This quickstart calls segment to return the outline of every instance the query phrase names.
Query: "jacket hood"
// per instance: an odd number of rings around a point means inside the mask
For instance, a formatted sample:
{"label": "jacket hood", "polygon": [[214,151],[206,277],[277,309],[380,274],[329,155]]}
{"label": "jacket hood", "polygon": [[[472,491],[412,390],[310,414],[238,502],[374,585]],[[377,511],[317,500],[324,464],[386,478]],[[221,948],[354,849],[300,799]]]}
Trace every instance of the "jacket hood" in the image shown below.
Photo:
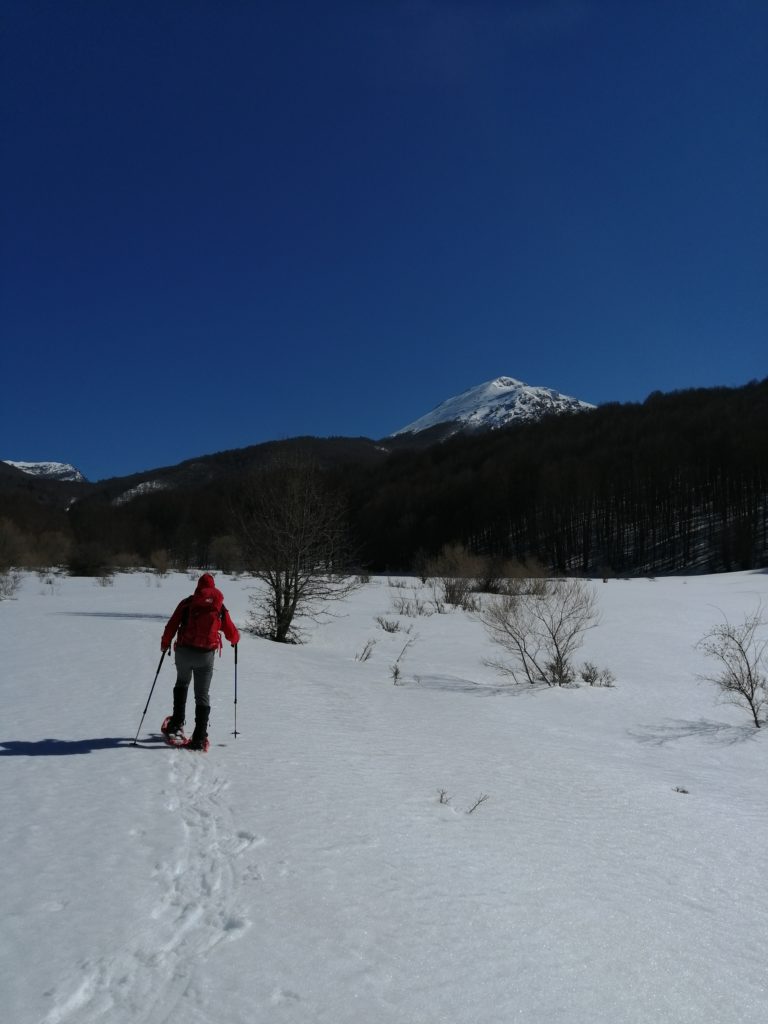
{"label": "jacket hood", "polygon": [[209,589],[215,589],[215,581],[213,575],[206,573],[200,577],[196,587],[196,592]]}

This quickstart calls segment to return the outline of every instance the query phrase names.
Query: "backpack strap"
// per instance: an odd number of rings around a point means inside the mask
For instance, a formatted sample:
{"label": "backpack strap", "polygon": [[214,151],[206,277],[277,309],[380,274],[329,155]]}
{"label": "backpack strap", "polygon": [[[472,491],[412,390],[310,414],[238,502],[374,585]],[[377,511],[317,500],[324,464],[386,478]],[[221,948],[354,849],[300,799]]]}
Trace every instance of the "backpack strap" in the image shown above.
{"label": "backpack strap", "polygon": [[192,599],[192,595],[182,601],[183,607],[179,627],[177,634],[182,632],[186,626],[189,618],[189,610]]}

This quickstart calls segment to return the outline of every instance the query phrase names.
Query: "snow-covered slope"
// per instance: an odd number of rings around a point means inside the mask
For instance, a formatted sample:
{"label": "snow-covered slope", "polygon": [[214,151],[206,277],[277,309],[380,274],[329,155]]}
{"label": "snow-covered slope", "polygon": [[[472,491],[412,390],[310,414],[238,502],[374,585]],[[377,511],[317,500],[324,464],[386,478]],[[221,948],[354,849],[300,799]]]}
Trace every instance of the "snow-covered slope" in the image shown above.
{"label": "snow-covered slope", "polygon": [[31,462],[2,460],[7,464],[27,474],[46,479],[70,482],[86,482],[86,477],[72,465],[58,462]]}
{"label": "snow-covered slope", "polygon": [[[121,575],[105,587],[90,579],[25,577],[15,600],[0,601],[0,772],[1,986],[3,1019],[11,1024],[524,1024],[762,1024],[766,1020],[768,727],[756,731],[745,711],[719,703],[715,689],[696,680],[708,661],[693,645],[724,614],[735,623],[768,597],[768,574],[742,573],[729,576],[594,582],[603,622],[588,633],[581,655],[616,674],[615,689],[516,689],[488,667],[493,651],[479,621],[460,611],[410,619],[399,610],[413,585],[422,604],[430,602],[431,588],[374,578],[325,625],[311,624],[306,646],[276,645],[244,633],[239,652],[238,739],[233,739],[234,658],[227,645],[213,672],[210,754],[170,750],[157,730],[170,710],[175,671],[165,658],[137,746],[132,745],[159,664],[161,629],[177,602],[194,588],[194,577]],[[217,578],[235,621],[243,627],[256,581]],[[392,685],[392,666],[399,659],[402,685]],[[398,634],[383,630],[382,618],[398,624]]]}
{"label": "snow-covered slope", "polygon": [[471,388],[457,396],[447,399],[429,413],[397,431],[392,436],[422,432],[442,424],[453,424],[454,428],[448,433],[457,433],[463,430],[493,429],[515,422],[535,420],[552,413],[568,413],[595,408],[590,404],[562,394],[549,388],[530,386],[511,377],[503,376]]}
{"label": "snow-covered slope", "polygon": [[170,482],[161,480],[147,480],[124,492],[114,499],[111,504],[118,506],[126,504],[136,498],[149,493],[171,489],[172,485]]}

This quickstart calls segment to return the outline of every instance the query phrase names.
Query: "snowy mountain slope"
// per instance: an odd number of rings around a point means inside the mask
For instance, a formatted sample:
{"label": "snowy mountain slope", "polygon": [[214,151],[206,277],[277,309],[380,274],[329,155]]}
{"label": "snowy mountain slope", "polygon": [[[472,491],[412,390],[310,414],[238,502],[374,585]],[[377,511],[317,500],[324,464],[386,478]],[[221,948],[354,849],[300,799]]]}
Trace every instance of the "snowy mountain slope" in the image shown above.
{"label": "snowy mountain slope", "polygon": [[535,420],[552,413],[567,413],[592,409],[592,405],[543,387],[532,387],[512,378],[504,376],[476,386],[441,403],[429,413],[397,431],[392,436],[420,433],[443,424],[453,424],[451,434],[464,430],[494,429],[515,422]]}
{"label": "snowy mountain slope", "polygon": [[112,500],[112,505],[117,506],[124,505],[136,498],[149,493],[171,489],[173,485],[169,481],[159,480],[147,480],[125,491]]}
{"label": "snowy mountain slope", "polygon": [[[616,689],[514,690],[483,663],[492,652],[479,623],[460,612],[409,619],[393,609],[403,591],[375,578],[303,646],[285,647],[244,635],[239,656],[238,740],[232,739],[234,666],[229,647],[215,668],[210,754],[197,755],[164,747],[156,730],[170,706],[174,669],[164,661],[137,748],[131,745],[158,666],[160,634],[167,616],[194,584],[187,576],[120,575],[109,588],[87,579],[26,577],[16,600],[0,602],[0,697],[4,711],[0,745],[0,888],[3,893],[0,974],[4,1018],[16,1024],[288,1024],[617,1024],[763,1024],[766,1006],[764,951],[768,938],[768,905],[762,852],[768,843],[767,738],[695,677],[706,665],[692,644],[724,613],[737,622],[768,591],[768,575],[743,575],[595,583],[604,621],[587,635],[582,655],[615,672]],[[255,583],[219,578],[228,606],[242,627]],[[392,686],[391,668],[409,638],[414,641],[400,662],[405,686]],[[400,633],[385,633],[376,622],[380,615],[400,623]],[[370,660],[355,660],[370,639],[376,640]]]}
{"label": "snowy mountain slope", "polygon": [[71,482],[86,482],[86,477],[78,470],[70,464],[54,462],[26,462],[2,460],[8,465],[18,469],[25,473],[36,477],[53,480]]}

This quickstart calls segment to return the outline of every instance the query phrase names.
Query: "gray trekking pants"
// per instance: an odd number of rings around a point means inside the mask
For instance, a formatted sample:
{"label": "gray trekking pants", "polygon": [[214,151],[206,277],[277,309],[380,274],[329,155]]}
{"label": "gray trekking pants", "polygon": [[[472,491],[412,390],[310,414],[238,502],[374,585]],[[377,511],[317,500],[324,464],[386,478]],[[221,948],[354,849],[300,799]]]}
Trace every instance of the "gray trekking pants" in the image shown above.
{"label": "gray trekking pants", "polygon": [[210,707],[209,692],[214,667],[215,651],[205,651],[177,645],[175,653],[175,662],[177,674],[176,686],[186,691],[194,674],[194,691],[196,707]]}

